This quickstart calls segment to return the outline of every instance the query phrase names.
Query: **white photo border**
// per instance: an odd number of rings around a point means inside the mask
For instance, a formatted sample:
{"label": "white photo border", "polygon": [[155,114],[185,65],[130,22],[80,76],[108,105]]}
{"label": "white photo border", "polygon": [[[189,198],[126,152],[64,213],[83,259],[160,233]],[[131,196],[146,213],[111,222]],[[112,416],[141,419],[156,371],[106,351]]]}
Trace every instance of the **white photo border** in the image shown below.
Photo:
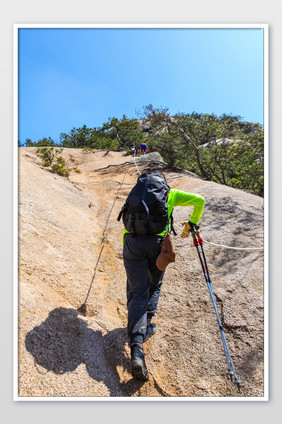
{"label": "white photo border", "polygon": [[[200,402],[229,401],[253,401],[258,402],[269,401],[269,25],[265,23],[259,24],[165,24],[149,24],[145,23],[137,24],[68,24],[48,23],[42,24],[13,24],[13,401],[20,401],[88,401],[147,401],[162,401],[169,402],[186,401]],[[264,397],[179,397],[175,398],[159,397],[89,397],[22,397],[18,396],[18,314],[18,203],[18,101],[19,94],[18,89],[18,37],[19,29],[25,29],[59,28],[63,29],[72,28],[97,29],[101,28],[123,29],[127,28],[137,29],[141,28],[162,29],[189,29],[193,28],[208,29],[216,29],[220,28],[229,29],[239,28],[244,29],[263,29],[264,33],[264,115],[264,129],[265,133],[264,144],[264,187],[265,191],[264,200]]]}

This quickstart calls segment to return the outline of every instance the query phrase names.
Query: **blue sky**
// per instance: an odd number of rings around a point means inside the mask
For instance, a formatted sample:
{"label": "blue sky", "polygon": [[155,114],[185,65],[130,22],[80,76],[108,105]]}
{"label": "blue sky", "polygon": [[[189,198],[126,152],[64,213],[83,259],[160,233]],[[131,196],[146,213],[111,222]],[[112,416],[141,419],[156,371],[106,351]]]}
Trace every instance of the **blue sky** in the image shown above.
{"label": "blue sky", "polygon": [[86,125],[91,128],[100,126],[111,117],[121,118],[124,114],[129,118],[136,118],[136,111],[149,104],[168,107],[171,115],[180,112],[190,112],[240,115],[244,120],[263,124],[263,29],[257,28],[201,28],[166,28],[160,29],[98,28],[19,28],[19,138],[22,143],[28,138],[36,141],[44,137],[50,137],[58,142],[60,132],[69,133],[73,127],[77,128]]}

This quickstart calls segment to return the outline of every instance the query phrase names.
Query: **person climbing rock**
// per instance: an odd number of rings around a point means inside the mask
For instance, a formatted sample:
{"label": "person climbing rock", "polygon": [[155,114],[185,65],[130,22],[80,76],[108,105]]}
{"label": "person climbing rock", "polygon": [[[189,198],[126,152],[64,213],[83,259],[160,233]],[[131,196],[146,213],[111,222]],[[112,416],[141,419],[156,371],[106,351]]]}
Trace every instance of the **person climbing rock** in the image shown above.
{"label": "person climbing rock", "polygon": [[149,149],[146,143],[141,143],[140,147],[138,152],[140,153],[141,151],[141,155],[143,152],[143,156],[144,155],[149,152]]}
{"label": "person climbing rock", "polygon": [[133,156],[137,156],[138,152],[138,148],[137,147],[135,144],[135,142],[132,142],[130,145],[130,147],[133,153]]}
{"label": "person climbing rock", "polygon": [[157,310],[164,274],[167,265],[175,260],[175,253],[171,237],[169,233],[173,229],[172,214],[174,206],[194,206],[190,219],[181,224],[185,227],[180,237],[188,237],[192,226],[198,224],[203,212],[205,201],[204,197],[168,187],[164,174],[158,171],[151,171],[139,176],[137,183],[132,189],[119,215],[118,220],[122,217],[125,228],[123,234],[123,258],[127,279],[126,287],[127,293],[128,323],[127,328],[131,353],[131,369],[133,378],[140,380],[148,380],[148,374],[143,347],[143,343],[156,333],[157,325],[151,322]]}

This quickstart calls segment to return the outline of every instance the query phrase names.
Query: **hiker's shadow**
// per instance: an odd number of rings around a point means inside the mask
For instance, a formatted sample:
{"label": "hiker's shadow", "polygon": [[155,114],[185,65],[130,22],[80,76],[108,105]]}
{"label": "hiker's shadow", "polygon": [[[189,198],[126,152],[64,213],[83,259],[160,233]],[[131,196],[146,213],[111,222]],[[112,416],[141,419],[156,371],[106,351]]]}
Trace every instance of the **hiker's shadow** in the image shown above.
{"label": "hiker's shadow", "polygon": [[52,371],[56,374],[62,374],[73,371],[81,364],[85,364],[89,376],[98,382],[103,381],[108,389],[110,396],[131,396],[139,390],[144,383],[123,377],[121,379],[118,368],[124,371],[127,376],[130,372],[130,360],[125,348],[127,341],[126,329],[122,328],[118,328],[103,335],[101,331],[94,331],[88,327],[86,320],[75,309],[59,307],[53,310],[42,324],[36,327],[26,335],[25,344],[27,349],[33,356],[36,363],[48,371]]}

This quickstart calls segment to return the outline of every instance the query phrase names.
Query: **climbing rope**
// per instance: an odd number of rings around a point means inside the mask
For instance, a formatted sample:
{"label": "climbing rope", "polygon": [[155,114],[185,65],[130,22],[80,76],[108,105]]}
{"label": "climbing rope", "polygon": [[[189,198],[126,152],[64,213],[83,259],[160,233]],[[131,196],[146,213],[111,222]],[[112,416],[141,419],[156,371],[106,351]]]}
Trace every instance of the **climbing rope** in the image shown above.
{"label": "climbing rope", "polygon": [[105,224],[102,236],[101,243],[101,248],[95,265],[91,282],[84,302],[78,309],[78,311],[84,314],[86,313],[86,303],[87,301],[92,288],[96,273],[97,268],[101,258],[102,253],[104,246],[104,240],[106,239],[106,235],[105,235],[109,220],[114,207],[120,191],[125,179],[126,173],[125,171],[125,173],[122,182],[121,182],[117,193],[112,206]]}
{"label": "climbing rope", "polygon": [[134,159],[134,163],[137,170],[139,174],[140,176],[141,174],[141,173],[138,167],[136,162],[136,158],[135,153],[133,157]]}
{"label": "climbing rope", "polygon": [[[212,242],[206,241],[204,238],[203,241],[211,245],[217,246],[218,247],[222,247],[227,249],[238,250],[264,250],[264,247],[255,248],[255,247],[246,248],[234,247],[218,244]],[[182,231],[184,230],[178,226],[175,223],[174,225],[175,227]],[[187,235],[188,233],[184,231]]]}
{"label": "climbing rope", "polygon": [[[78,309],[78,311],[84,314],[86,314],[86,303],[87,301],[93,285],[94,280],[96,275],[96,271],[101,258],[102,253],[104,246],[104,241],[106,237],[106,231],[109,221],[112,212],[119,194],[121,188],[124,182],[126,174],[126,172],[125,171],[124,176],[122,182],[120,185],[119,189],[115,198],[112,206],[107,219],[105,225],[102,236],[101,243],[101,248],[95,265],[91,282],[84,302]],[[137,170],[140,175],[141,175],[141,173],[136,162],[136,157],[134,154],[134,163]]]}
{"label": "climbing rope", "polygon": [[118,198],[119,193],[122,186],[124,182],[126,174],[126,172],[125,171],[124,176],[122,182],[123,183],[121,183],[116,196],[114,200],[113,204],[108,216],[104,229],[102,238],[101,242],[102,244],[105,238],[105,234],[108,224],[111,214],[115,205],[116,201]]}
{"label": "climbing rope", "polygon": [[204,238],[203,241],[211,245],[212,245],[225,248],[229,249],[238,250],[264,250],[264,247],[254,248],[256,247],[244,248],[235,247],[227,246],[223,245],[214,243],[208,241],[207,242]]}

